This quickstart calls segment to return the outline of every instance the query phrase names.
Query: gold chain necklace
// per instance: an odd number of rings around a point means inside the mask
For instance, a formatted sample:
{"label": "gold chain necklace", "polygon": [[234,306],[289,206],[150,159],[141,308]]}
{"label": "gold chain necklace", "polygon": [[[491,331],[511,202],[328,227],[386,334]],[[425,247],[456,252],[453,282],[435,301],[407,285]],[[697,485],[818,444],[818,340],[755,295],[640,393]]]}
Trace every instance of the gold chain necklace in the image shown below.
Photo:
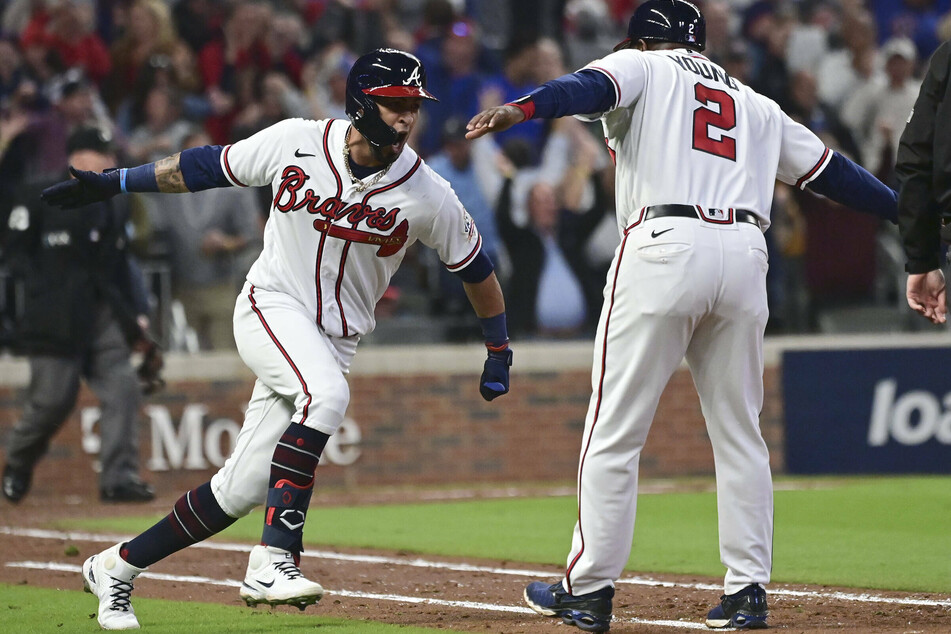
{"label": "gold chain necklace", "polygon": [[349,131],[345,138],[345,142],[343,150],[344,163],[347,173],[351,180],[355,185],[356,192],[362,192],[378,183],[388,171],[392,163],[387,164],[384,168],[372,176],[368,181],[364,181],[358,178],[354,175],[350,166],[350,150],[347,138],[349,135]]}

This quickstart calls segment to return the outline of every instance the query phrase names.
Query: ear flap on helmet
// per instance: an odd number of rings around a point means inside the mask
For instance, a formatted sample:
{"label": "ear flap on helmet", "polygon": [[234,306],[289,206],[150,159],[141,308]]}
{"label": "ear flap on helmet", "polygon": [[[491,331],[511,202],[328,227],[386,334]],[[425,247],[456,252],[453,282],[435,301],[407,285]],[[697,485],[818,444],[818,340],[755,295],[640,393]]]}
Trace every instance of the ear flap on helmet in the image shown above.
{"label": "ear flap on helmet", "polygon": [[356,107],[348,107],[347,110],[353,125],[367,140],[373,146],[382,147],[394,144],[398,139],[398,134],[395,129],[384,122],[380,115],[379,108],[372,97],[359,89],[348,92],[348,97]]}

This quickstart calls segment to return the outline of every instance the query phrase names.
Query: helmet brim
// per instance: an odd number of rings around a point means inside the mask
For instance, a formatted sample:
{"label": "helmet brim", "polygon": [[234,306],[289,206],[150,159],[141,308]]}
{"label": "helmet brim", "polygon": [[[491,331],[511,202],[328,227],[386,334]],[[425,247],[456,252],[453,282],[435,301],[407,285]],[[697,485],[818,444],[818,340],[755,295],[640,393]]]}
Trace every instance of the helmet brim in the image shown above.
{"label": "helmet brim", "polygon": [[407,98],[413,98],[417,97],[437,101],[439,100],[424,88],[416,86],[402,86],[390,85],[363,89],[363,93],[376,97]]}

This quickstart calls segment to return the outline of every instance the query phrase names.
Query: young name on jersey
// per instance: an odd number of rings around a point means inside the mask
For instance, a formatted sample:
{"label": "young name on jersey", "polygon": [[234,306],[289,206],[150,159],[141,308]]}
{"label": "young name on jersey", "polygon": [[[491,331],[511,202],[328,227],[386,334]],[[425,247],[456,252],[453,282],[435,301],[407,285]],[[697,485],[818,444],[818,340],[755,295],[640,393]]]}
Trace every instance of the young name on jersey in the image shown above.
{"label": "young name on jersey", "polygon": [[701,58],[694,59],[690,56],[681,54],[673,54],[668,57],[678,64],[683,70],[691,72],[703,78],[720,82],[732,90],[740,90],[737,82],[724,70]]}

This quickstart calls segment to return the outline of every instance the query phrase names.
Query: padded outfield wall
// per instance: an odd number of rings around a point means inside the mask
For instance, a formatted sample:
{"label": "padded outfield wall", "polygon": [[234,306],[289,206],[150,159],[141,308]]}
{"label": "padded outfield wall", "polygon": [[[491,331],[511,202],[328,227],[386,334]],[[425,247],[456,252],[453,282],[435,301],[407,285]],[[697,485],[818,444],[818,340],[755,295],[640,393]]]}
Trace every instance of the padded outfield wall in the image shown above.
{"label": "padded outfield wall", "polygon": [[[487,404],[477,390],[484,352],[478,345],[417,347],[365,346],[358,352],[350,375],[352,400],[345,423],[326,450],[317,477],[322,486],[442,485],[455,483],[569,481],[575,477],[585,414],[591,390],[591,342],[541,342],[516,344],[511,394]],[[951,472],[951,337],[944,334],[771,338],[766,343],[765,402],[760,421],[776,473]],[[159,493],[176,493],[209,479],[231,450],[254,379],[235,354],[168,355],[166,391],[145,400],[141,429],[142,462]],[[654,477],[713,474],[713,459],[690,374],[684,367],[676,373],[663,396],[641,463],[641,476]],[[77,407],[38,469],[34,490],[85,493],[95,489],[98,409],[95,397],[84,387]],[[0,358],[0,431],[4,436],[20,414],[29,371],[25,359]],[[784,362],[796,371],[783,373]]]}

